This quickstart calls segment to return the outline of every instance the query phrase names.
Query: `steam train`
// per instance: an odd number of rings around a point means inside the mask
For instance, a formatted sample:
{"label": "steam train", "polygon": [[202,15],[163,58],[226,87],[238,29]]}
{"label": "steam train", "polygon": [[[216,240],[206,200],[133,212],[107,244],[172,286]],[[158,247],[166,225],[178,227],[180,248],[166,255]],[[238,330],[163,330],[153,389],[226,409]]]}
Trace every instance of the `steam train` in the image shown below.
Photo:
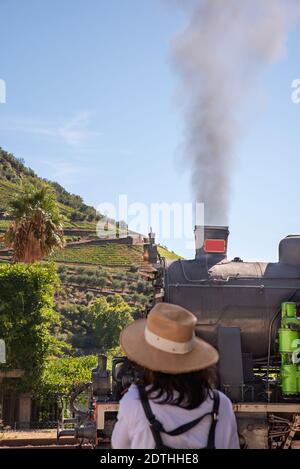
{"label": "steam train", "polygon": [[[145,256],[155,268],[154,289],[154,302],[163,301],[183,306],[193,312],[197,318],[196,334],[216,347],[220,353],[219,368],[219,388],[231,399],[237,419],[240,438],[242,448],[300,448],[300,236],[288,236],[281,241],[279,247],[279,259],[277,263],[244,262],[239,258],[227,260],[228,227],[198,226],[195,231],[196,245],[196,255],[194,260],[177,260],[169,263],[160,258],[152,235],[144,248]],[[108,438],[107,429],[111,427],[117,412],[118,390],[134,380],[134,370],[117,357],[113,363],[112,378],[113,388],[104,361],[100,356],[98,368],[92,372],[91,393],[91,403],[89,417],[79,419],[74,403],[72,408],[77,418],[74,433],[79,441],[90,440],[97,446]],[[66,430],[62,427],[59,431],[59,436],[63,436]]]}
{"label": "steam train", "polygon": [[229,232],[227,227],[207,227],[196,227],[196,256],[194,260],[179,260],[167,265],[161,274],[164,292],[164,301],[180,305],[192,311],[198,317],[197,328],[198,335],[212,344],[218,349],[220,355],[219,368],[219,387],[233,401],[238,420],[240,436],[245,446],[258,448],[279,447],[295,447],[300,444],[296,439],[300,428],[300,317],[298,304],[300,304],[300,236],[288,236],[281,241],[279,247],[279,259],[277,263],[244,262],[238,257],[231,261],[227,260],[227,248]]}

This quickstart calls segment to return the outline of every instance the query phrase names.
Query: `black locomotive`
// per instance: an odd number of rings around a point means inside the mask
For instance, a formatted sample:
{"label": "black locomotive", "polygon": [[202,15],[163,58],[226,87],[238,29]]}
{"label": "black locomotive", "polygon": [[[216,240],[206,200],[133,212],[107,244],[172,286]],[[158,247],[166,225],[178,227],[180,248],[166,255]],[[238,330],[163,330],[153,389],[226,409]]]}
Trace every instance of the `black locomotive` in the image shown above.
{"label": "black locomotive", "polygon": [[[163,301],[183,306],[193,312],[198,319],[196,333],[216,347],[220,353],[219,370],[219,388],[231,398],[238,422],[241,446],[247,448],[300,448],[300,248],[300,236],[288,236],[281,241],[279,247],[279,259],[277,263],[244,262],[239,258],[227,260],[228,227],[196,227],[196,256],[194,260],[178,260],[169,263],[159,257],[153,237],[150,235],[149,243],[145,245],[145,257],[155,266],[154,293],[154,302]],[[117,399],[115,392],[108,391],[109,374],[102,365],[94,375],[105,377],[105,395],[98,390],[94,397],[93,410],[88,422],[94,421],[92,433],[94,444],[98,445],[105,440],[105,415],[115,416]],[[126,385],[135,379],[134,370],[125,366]],[[77,425],[77,434],[83,437],[86,423],[81,421]],[[123,382],[113,369],[113,389]],[[116,360],[115,365],[120,365],[120,360]]]}
{"label": "black locomotive", "polygon": [[181,305],[192,311],[198,317],[197,334],[215,346],[220,353],[219,370],[219,388],[231,398],[238,417],[240,434],[245,446],[259,448],[276,447],[298,447],[297,437],[300,428],[300,236],[288,236],[279,243],[279,258],[277,263],[243,262],[239,257],[228,261],[227,250],[229,232],[228,227],[198,226],[195,231],[196,245],[196,255],[194,260],[178,260],[165,265],[160,271],[158,286],[163,292],[163,301]]}

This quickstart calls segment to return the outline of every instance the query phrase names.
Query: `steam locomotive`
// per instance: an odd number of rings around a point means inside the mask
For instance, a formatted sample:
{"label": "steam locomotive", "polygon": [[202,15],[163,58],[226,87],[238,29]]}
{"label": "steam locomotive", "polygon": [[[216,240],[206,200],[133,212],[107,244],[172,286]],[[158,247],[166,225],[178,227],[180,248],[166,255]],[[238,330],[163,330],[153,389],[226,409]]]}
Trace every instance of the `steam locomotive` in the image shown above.
{"label": "steam locomotive", "polygon": [[[281,241],[279,247],[279,259],[277,263],[244,262],[239,258],[227,259],[228,227],[198,226],[195,231],[196,245],[196,255],[194,260],[178,260],[168,263],[159,256],[153,236],[144,247],[145,257],[155,266],[154,293],[153,302],[164,301],[182,306],[193,312],[197,318],[196,334],[216,347],[219,352],[219,388],[232,400],[237,419],[240,438],[242,448],[300,448],[300,236],[288,236]],[[112,422],[116,415],[118,396],[115,390],[135,380],[134,371],[123,359],[116,359],[113,363],[113,388],[111,392],[110,377],[101,358],[98,368],[94,370],[91,386],[91,405],[89,417],[90,441],[98,445],[107,437],[105,421]],[[77,419],[77,439],[87,439],[84,434],[87,423]],[[63,427],[58,435],[65,434]]]}

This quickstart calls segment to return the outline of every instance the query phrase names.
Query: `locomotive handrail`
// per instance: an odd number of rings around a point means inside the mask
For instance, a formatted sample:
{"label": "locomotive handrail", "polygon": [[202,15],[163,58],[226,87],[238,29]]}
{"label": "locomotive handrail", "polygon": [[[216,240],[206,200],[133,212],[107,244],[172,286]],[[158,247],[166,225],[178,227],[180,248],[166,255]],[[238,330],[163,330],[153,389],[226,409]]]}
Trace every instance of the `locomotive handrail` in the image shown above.
{"label": "locomotive handrail", "polygon": [[[286,285],[279,285],[274,286],[270,285],[230,285],[226,284],[226,288],[245,288],[254,289],[252,288],[261,289],[287,289],[289,288],[295,290],[300,290],[300,285],[298,286],[292,285],[294,286]],[[210,287],[216,288],[220,286],[221,285],[211,284],[189,284],[178,283],[174,284],[168,284],[168,288],[171,287],[187,287],[191,288],[206,287],[212,288]],[[225,286],[223,282],[222,286]]]}
{"label": "locomotive handrail", "polygon": [[[219,263],[212,265],[208,268],[208,266],[206,266],[206,270],[208,277],[205,279],[190,279],[187,275],[184,265],[185,262],[190,262],[185,260],[179,259],[179,260],[175,262],[178,262],[182,270],[183,275],[185,279],[186,280],[192,283],[195,283],[201,281],[206,281],[210,279],[211,277],[211,269],[216,266],[232,265],[232,261],[223,261]],[[265,279],[266,277],[262,275],[257,275],[253,276],[243,276],[243,279]],[[250,264],[254,264],[259,267],[263,264],[264,265],[268,265],[268,263],[263,263],[259,262],[253,263],[249,262],[249,263],[244,262],[242,263],[243,265]],[[236,276],[240,276],[240,275],[239,271],[235,276],[227,276],[231,279],[234,279],[238,277]],[[261,267],[258,271],[262,272]],[[196,260],[192,260],[191,262],[196,262]],[[293,278],[294,280],[294,277],[290,277]]]}
{"label": "locomotive handrail", "polygon": [[271,290],[282,289],[287,289],[300,290],[300,286],[278,285],[274,286],[268,285],[230,285],[226,283],[219,284],[219,285],[214,283],[206,284],[187,284],[178,283],[174,284],[168,284],[168,290],[170,287],[175,288],[183,287],[188,288],[217,288],[221,286],[227,288],[232,288],[237,289],[235,288],[254,289],[258,289],[262,290],[267,289]]}

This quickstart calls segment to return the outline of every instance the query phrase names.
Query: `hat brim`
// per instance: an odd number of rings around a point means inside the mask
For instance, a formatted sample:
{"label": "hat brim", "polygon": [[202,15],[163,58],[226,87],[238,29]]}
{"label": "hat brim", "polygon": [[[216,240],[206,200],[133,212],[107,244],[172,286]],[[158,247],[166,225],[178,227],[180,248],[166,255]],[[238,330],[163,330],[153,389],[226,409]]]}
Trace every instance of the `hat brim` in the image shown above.
{"label": "hat brim", "polygon": [[150,345],[146,342],[144,333],[146,325],[146,319],[139,319],[131,324],[121,332],[120,337],[121,346],[127,357],[132,361],[150,370],[173,374],[187,373],[207,368],[217,363],[219,358],[219,355],[216,349],[202,339],[195,337],[192,351],[185,354],[174,354],[159,350]]}

